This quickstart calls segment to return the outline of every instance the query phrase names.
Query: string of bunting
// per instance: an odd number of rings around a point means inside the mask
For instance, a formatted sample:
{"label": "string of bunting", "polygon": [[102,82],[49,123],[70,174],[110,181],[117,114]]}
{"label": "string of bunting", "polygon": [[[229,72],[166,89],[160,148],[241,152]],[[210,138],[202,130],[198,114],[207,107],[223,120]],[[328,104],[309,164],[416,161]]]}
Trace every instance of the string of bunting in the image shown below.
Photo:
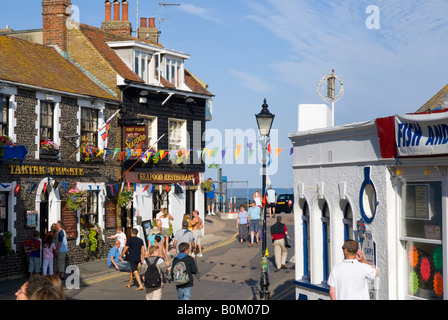
{"label": "string of bunting", "polygon": [[[165,158],[174,160],[181,156],[188,160],[191,152],[196,152],[198,158],[204,159],[204,156],[215,159],[217,155],[221,155],[222,160],[225,156],[229,148],[226,148],[219,153],[221,147],[199,149],[195,150],[193,149],[179,150],[181,149],[166,150],[140,149],[124,149],[116,148],[112,150],[104,149],[100,149],[96,147],[83,147],[82,149],[83,153],[92,156],[100,156],[104,152],[104,156],[112,155],[114,159],[121,161],[127,161],[132,157],[133,159],[138,158],[146,163],[153,158],[160,157],[160,160]],[[273,153],[269,144],[268,147],[268,151],[271,156],[275,156],[276,159],[285,148],[275,148]],[[244,151],[247,151],[248,159],[252,157],[255,151],[252,147],[252,143],[248,143]],[[242,145],[239,143],[234,151],[235,159],[236,160],[240,157],[242,149],[241,150]],[[289,155],[293,155],[293,146],[290,149]]]}
{"label": "string of bunting", "polygon": [[[112,197],[116,196],[123,191],[126,182],[122,182],[120,187],[120,183],[114,182],[105,183],[106,190]],[[169,194],[170,190],[171,192],[173,185],[177,193],[183,193],[182,189],[186,184],[188,189],[190,186],[190,181],[185,182],[181,182],[169,184],[160,184]],[[26,193],[30,188],[30,195],[35,190],[38,185],[38,183],[32,180],[27,180],[24,184],[22,190]],[[62,181],[62,188],[64,193],[68,192],[68,190],[77,186],[77,182],[68,182]],[[155,191],[156,185],[151,183],[147,183],[143,189],[143,192],[147,192],[149,189],[149,193],[153,193]],[[137,190],[137,183],[132,183],[128,181],[126,183],[129,190],[132,186],[134,190]],[[50,187],[54,189],[59,188],[59,182],[54,180]],[[22,185],[16,185],[14,189],[14,195],[17,196]],[[43,193],[45,194],[48,189],[48,182],[45,182],[43,186]],[[6,189],[10,187],[10,184],[6,184],[0,183],[0,188]],[[92,185],[88,185],[90,194],[94,191]],[[97,185],[96,190],[99,194],[100,190],[100,187],[101,186]],[[194,186],[198,182],[193,181]],[[182,187],[180,185],[182,183]]]}

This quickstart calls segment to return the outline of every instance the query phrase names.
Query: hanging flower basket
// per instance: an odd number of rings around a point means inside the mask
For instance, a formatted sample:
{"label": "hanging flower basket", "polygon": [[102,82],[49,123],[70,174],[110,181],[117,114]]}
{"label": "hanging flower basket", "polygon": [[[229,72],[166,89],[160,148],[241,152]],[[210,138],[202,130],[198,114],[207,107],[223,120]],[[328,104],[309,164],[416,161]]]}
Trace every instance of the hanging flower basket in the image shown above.
{"label": "hanging flower basket", "polygon": [[[11,147],[15,146],[15,144],[10,137],[6,136],[0,136],[0,146]],[[3,148],[0,148],[0,159],[3,158],[5,152]]]}
{"label": "hanging flower basket", "polygon": [[83,208],[87,202],[88,192],[86,191],[81,191],[76,188],[73,188],[66,194],[67,198],[67,206],[70,210],[74,211],[79,210]]}
{"label": "hanging flower basket", "polygon": [[129,189],[121,192],[118,197],[118,204],[122,207],[130,208],[131,202],[132,204],[133,194],[133,190]]}
{"label": "hanging flower basket", "polygon": [[205,192],[209,192],[213,191],[213,182],[211,180],[207,180],[203,182],[201,182],[201,189]]}
{"label": "hanging flower basket", "polygon": [[84,249],[84,255],[86,259],[91,253],[101,252],[102,244],[102,231],[99,225],[92,223],[86,222],[81,224],[81,236],[80,247]]}

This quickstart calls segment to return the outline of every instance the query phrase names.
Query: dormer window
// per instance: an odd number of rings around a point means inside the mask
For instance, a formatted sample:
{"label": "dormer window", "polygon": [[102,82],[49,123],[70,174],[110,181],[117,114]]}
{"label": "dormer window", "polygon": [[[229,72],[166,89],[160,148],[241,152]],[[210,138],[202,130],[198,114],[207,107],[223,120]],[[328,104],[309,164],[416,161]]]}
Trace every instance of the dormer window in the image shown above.
{"label": "dormer window", "polygon": [[134,51],[135,53],[134,66],[134,72],[147,83],[148,81],[148,64],[150,60],[150,55],[146,53],[139,51]]}
{"label": "dormer window", "polygon": [[166,80],[172,84],[177,88],[181,87],[180,86],[183,81],[183,63],[181,60],[170,58],[166,58],[165,61],[166,68],[165,69],[165,75]]}

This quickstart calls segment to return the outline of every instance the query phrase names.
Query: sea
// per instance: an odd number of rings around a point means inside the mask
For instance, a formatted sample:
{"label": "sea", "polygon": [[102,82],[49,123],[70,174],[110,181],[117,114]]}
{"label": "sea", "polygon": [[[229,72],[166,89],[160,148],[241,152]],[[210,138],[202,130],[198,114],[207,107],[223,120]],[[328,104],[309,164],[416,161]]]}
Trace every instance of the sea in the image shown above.
{"label": "sea", "polygon": [[[253,195],[256,189],[258,189],[261,195],[262,191],[262,188],[242,188],[238,187],[238,188],[228,186],[225,189],[225,182],[223,185],[223,191],[226,195],[226,202],[227,206],[232,201],[232,207],[238,208],[240,204],[247,204],[253,199]],[[277,195],[286,194],[293,194],[293,188],[284,187],[280,187],[276,188],[273,187],[277,194]],[[215,184],[216,190],[218,185]],[[217,190],[214,192],[217,193]]]}

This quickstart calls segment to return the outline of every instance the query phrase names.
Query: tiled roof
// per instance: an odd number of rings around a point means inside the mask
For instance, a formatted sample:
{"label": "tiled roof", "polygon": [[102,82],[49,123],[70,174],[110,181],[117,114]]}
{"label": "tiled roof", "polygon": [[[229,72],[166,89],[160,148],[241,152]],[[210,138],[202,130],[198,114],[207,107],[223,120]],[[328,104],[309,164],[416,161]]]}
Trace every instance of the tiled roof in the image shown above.
{"label": "tiled roof", "polygon": [[[118,56],[112,48],[107,45],[107,42],[122,41],[127,41],[131,40],[135,41],[144,42],[162,47],[162,45],[153,42],[149,40],[145,40],[129,36],[120,35],[97,28],[83,24],[80,24],[80,29],[91,42],[121,77],[134,82],[143,83],[145,82],[124,63],[122,59]],[[193,92],[208,95],[212,95],[206,88],[205,84],[194,76],[191,72],[185,70],[185,83]],[[167,88],[175,88],[171,83],[162,77],[161,78],[161,84]]]}
{"label": "tiled roof", "polygon": [[91,42],[115,70],[117,73],[125,79],[137,82],[143,82],[143,80],[135,73],[130,69],[127,66],[120,57],[116,54],[114,50],[108,46],[106,42],[120,41],[137,40],[142,41],[132,37],[127,37],[123,36],[110,32],[90,26],[84,24],[80,24],[80,29]]}
{"label": "tiled roof", "polygon": [[431,111],[448,108],[448,85],[447,85],[443,88],[433,97],[420,108],[417,111],[417,113],[422,112]]}
{"label": "tiled roof", "polygon": [[92,81],[80,70],[61,56],[54,48],[15,38],[0,35],[0,79],[8,81],[71,93],[101,98],[117,100],[114,96],[107,92]]}

